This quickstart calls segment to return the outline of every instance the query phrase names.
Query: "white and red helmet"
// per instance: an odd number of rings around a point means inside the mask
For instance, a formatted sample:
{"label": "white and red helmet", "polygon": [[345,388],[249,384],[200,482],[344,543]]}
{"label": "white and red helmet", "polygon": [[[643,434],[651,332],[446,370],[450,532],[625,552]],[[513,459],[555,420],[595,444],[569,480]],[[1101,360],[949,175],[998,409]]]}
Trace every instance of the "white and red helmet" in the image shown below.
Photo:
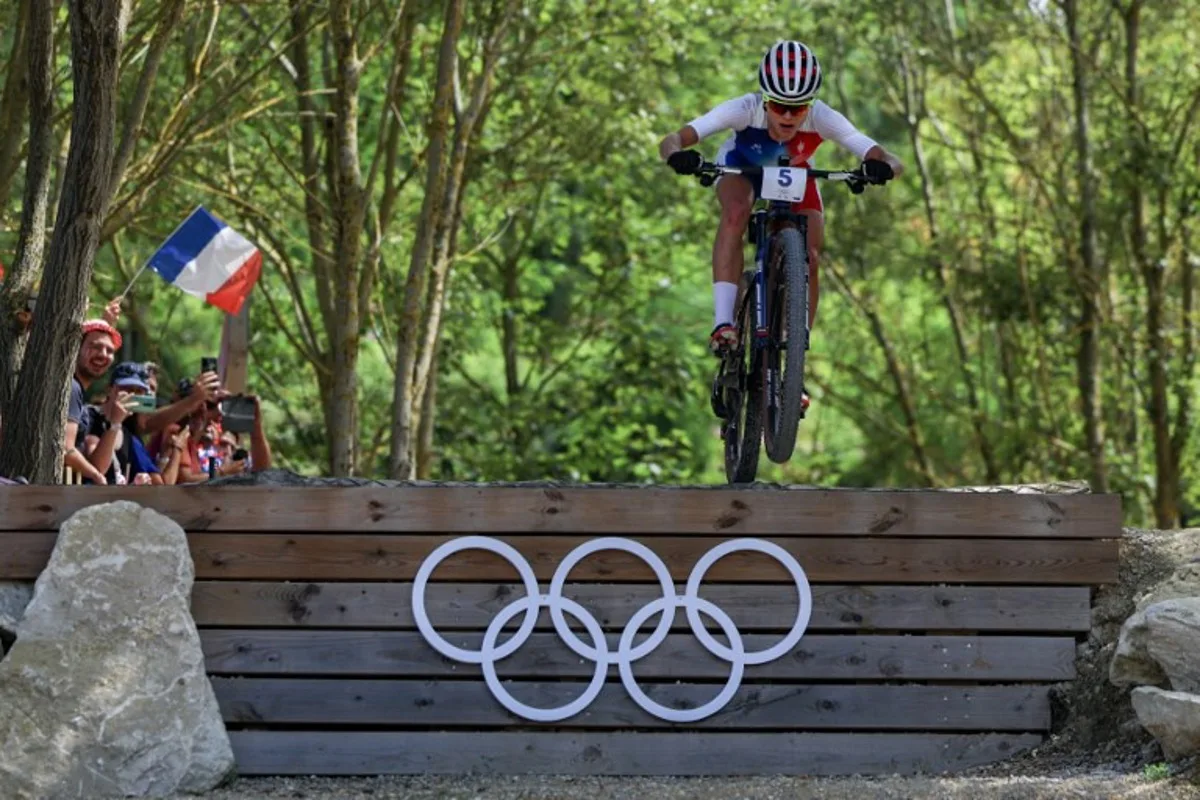
{"label": "white and red helmet", "polygon": [[761,61],[759,73],[760,86],[765,98],[785,103],[801,103],[812,100],[816,95],[822,83],[822,72],[818,60],[809,47],[798,41],[781,40],[772,45]]}

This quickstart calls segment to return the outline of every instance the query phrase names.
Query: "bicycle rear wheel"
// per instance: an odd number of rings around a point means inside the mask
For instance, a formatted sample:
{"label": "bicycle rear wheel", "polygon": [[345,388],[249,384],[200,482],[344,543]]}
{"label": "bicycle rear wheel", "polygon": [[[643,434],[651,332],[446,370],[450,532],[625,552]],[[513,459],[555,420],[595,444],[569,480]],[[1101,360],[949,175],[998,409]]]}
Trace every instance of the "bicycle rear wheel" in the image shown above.
{"label": "bicycle rear wheel", "polygon": [[788,227],[778,231],[771,242],[769,280],[767,288],[769,344],[766,354],[763,375],[765,401],[765,442],[768,458],[777,463],[786,462],[793,454],[802,407],[805,362],[808,338],[809,288],[809,267],[803,229]]}
{"label": "bicycle rear wheel", "polygon": [[762,351],[753,346],[753,332],[756,326],[757,303],[752,280],[754,272],[747,272],[742,276],[738,309],[739,344],[722,369],[728,370],[729,387],[725,393],[725,403],[728,414],[723,427],[726,474],[729,483],[747,483],[755,480],[759,459],[763,428],[762,407]]}

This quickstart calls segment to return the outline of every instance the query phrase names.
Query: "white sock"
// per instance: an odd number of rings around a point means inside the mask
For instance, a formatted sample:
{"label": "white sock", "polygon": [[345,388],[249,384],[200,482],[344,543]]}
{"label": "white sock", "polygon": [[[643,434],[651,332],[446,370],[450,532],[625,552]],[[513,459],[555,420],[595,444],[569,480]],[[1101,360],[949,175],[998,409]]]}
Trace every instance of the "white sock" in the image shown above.
{"label": "white sock", "polygon": [[724,324],[732,324],[738,288],[737,284],[728,282],[713,282],[714,311],[714,327]]}

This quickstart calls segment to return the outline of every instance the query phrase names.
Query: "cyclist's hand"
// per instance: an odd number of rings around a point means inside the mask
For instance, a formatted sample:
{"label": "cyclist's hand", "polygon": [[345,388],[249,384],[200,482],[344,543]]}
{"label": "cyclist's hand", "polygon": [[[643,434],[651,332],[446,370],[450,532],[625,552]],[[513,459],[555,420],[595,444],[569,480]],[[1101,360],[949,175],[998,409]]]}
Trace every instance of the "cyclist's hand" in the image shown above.
{"label": "cyclist's hand", "polygon": [[683,175],[689,175],[696,174],[699,170],[703,160],[701,154],[694,150],[682,150],[671,154],[667,160],[668,165],[678,174]]}
{"label": "cyclist's hand", "polygon": [[876,184],[884,184],[889,180],[894,179],[894,172],[890,164],[884,161],[876,159],[868,159],[863,162],[862,167],[863,172],[871,183]]}

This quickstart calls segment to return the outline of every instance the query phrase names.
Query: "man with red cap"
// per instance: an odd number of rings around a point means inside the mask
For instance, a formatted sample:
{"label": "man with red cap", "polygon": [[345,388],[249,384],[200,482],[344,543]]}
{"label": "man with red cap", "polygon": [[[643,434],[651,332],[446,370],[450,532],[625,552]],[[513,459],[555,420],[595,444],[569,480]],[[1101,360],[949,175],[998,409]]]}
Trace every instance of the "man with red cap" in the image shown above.
{"label": "man with red cap", "polygon": [[84,456],[83,448],[87,427],[85,424],[86,392],[94,382],[102,378],[113,364],[115,354],[122,346],[122,336],[115,327],[103,319],[93,319],[82,323],[82,340],[70,389],[65,437],[64,465],[95,483],[107,484],[106,476]]}

